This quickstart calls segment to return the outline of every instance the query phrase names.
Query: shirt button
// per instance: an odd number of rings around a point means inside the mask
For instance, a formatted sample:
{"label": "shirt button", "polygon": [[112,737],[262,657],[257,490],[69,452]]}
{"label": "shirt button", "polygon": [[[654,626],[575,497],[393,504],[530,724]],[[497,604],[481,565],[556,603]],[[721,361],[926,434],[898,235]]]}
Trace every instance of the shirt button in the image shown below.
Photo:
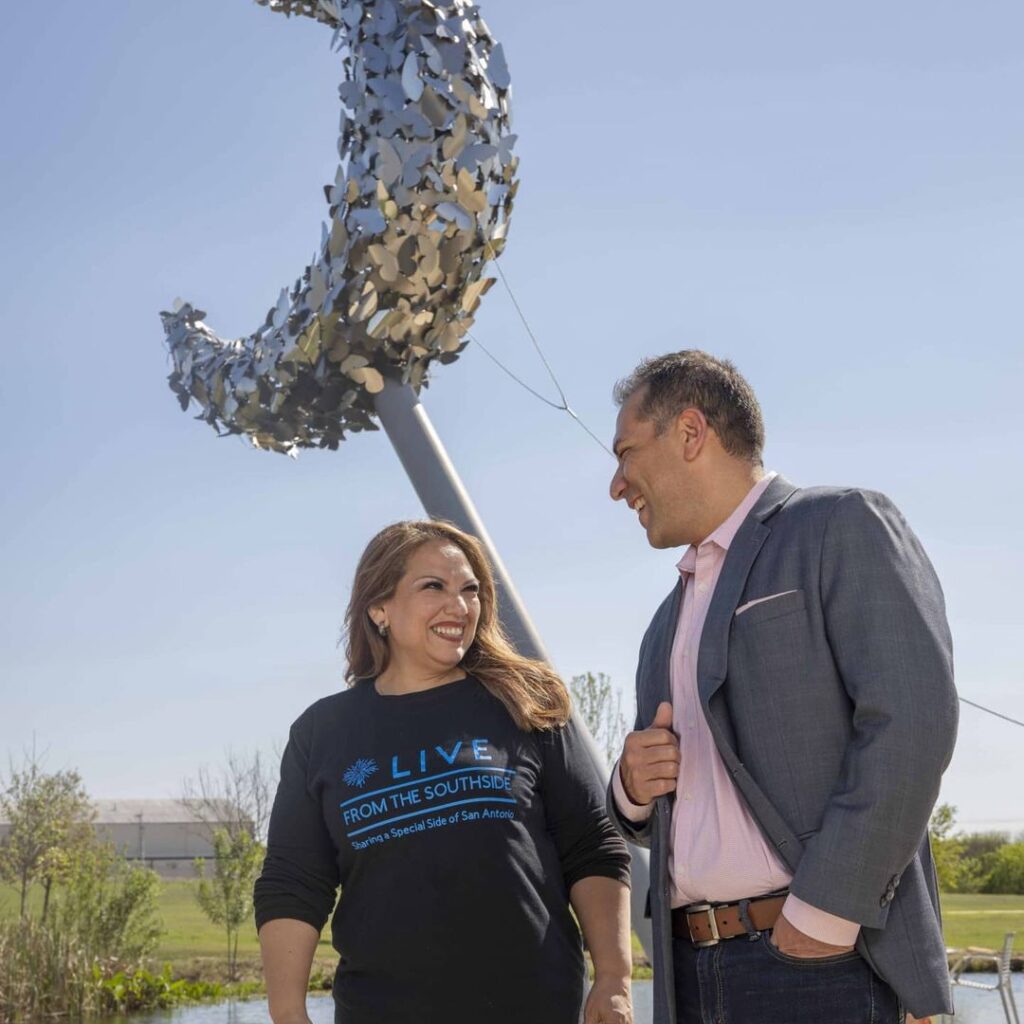
{"label": "shirt button", "polygon": [[698,584],[697,589],[699,593],[706,593],[708,589],[707,583],[702,582]]}

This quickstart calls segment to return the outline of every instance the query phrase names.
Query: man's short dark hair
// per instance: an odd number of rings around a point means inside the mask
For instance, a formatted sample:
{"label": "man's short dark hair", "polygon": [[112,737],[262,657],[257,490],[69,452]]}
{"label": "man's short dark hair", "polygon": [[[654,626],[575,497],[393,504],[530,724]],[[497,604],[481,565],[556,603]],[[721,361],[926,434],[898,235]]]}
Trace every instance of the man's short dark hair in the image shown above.
{"label": "man's short dark hair", "polygon": [[616,384],[613,394],[616,404],[621,405],[642,387],[646,391],[637,411],[642,420],[654,419],[656,432],[660,435],[681,412],[688,408],[695,408],[702,412],[728,454],[761,464],[764,444],[764,425],[761,411],[753,390],[730,361],[719,359],[699,350],[684,350],[643,360],[630,375]]}

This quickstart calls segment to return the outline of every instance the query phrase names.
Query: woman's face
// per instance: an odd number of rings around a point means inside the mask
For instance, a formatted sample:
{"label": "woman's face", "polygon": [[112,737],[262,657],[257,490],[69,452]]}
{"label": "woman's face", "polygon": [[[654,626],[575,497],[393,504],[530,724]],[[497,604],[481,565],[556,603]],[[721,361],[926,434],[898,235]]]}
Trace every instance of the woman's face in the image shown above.
{"label": "woman's face", "polygon": [[465,555],[456,544],[440,540],[425,542],[409,558],[405,571],[391,599],[370,610],[375,623],[386,622],[391,656],[389,671],[410,672],[436,677],[457,667],[473,642],[480,614],[479,584]]}

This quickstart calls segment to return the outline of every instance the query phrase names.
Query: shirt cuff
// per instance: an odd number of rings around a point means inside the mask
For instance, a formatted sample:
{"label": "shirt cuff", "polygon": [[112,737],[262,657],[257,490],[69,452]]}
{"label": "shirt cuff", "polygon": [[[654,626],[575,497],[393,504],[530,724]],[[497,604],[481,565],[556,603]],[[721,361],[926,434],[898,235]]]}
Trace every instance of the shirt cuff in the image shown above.
{"label": "shirt cuff", "polygon": [[638,805],[629,800],[620,776],[619,763],[617,761],[612,771],[612,790],[615,804],[621,815],[634,824],[644,824],[650,817],[653,810],[653,805]]}
{"label": "shirt cuff", "polygon": [[781,912],[795,928],[814,939],[834,946],[851,946],[855,944],[861,928],[859,924],[821,910],[806,903],[791,893],[787,897]]}

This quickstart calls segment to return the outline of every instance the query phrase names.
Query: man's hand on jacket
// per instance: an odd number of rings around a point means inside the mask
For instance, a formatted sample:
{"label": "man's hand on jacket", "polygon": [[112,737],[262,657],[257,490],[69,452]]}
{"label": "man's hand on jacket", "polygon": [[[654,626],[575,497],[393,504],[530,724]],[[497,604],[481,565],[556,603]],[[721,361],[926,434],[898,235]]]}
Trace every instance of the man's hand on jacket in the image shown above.
{"label": "man's hand on jacket", "polygon": [[672,720],[672,705],[666,701],[658,705],[654,720],[648,728],[627,734],[619,764],[620,778],[628,798],[635,804],[642,806],[651,803],[656,797],[674,792],[680,764],[679,740],[671,730]]}

